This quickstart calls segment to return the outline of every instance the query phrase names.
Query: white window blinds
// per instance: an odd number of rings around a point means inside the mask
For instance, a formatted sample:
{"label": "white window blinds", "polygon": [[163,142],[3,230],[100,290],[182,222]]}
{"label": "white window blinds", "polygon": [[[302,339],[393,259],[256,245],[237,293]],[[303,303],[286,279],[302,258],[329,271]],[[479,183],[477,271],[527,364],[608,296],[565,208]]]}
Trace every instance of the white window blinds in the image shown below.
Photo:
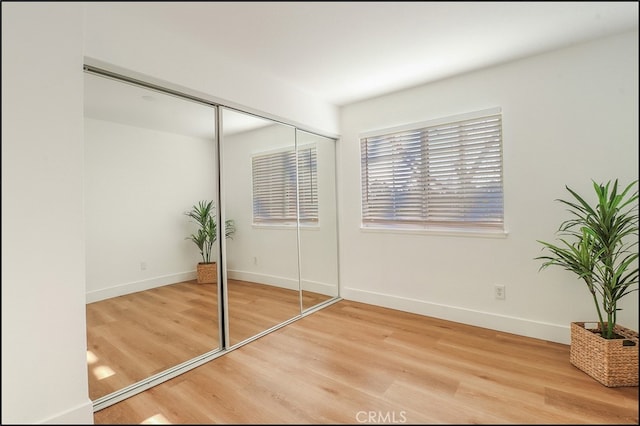
{"label": "white window blinds", "polygon": [[300,223],[316,223],[318,219],[317,170],[317,156],[315,147],[309,147],[298,150],[296,168],[296,151],[290,150],[252,156],[253,200],[253,219],[255,224],[297,224],[299,201]]}
{"label": "white window blinds", "polygon": [[404,226],[412,228],[482,228],[503,229],[502,140],[501,113],[485,114],[477,113],[455,121],[440,120],[439,124],[422,126],[361,138],[362,218],[363,226]]}
{"label": "white window blinds", "polygon": [[299,215],[301,223],[314,223],[318,222],[318,200],[317,177],[317,157],[316,148],[298,149],[298,183]]}

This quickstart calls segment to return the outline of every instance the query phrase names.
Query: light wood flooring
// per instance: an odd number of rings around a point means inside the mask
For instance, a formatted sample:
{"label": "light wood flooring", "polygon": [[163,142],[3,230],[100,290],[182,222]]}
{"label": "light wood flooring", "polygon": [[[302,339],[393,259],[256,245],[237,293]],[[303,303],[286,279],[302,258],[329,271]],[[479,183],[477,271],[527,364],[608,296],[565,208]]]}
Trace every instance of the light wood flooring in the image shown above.
{"label": "light wood flooring", "polygon": [[[95,400],[108,394],[220,347],[218,321],[217,284],[198,284],[193,280],[138,292],[88,304],[86,309],[87,329],[89,391],[91,400]],[[257,283],[228,279],[230,346],[238,343],[300,314],[300,299],[297,291]],[[303,305],[308,308],[329,298],[321,294],[303,291]]]}
{"label": "light wood flooring", "polygon": [[369,423],[446,424],[638,424],[638,387],[607,388],[570,364],[568,346],[354,302],[342,300],[179,376],[123,401],[94,413],[95,424],[130,424],[153,423],[192,424],[353,424]]}

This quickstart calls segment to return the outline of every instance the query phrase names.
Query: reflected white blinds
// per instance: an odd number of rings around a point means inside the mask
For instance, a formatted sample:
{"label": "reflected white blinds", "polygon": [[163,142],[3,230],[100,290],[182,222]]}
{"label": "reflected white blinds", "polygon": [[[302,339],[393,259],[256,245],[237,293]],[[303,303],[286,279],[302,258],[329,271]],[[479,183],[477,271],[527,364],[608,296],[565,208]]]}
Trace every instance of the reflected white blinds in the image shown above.
{"label": "reflected white blinds", "polygon": [[255,224],[296,224],[298,217],[298,201],[300,212],[299,217],[301,223],[318,223],[317,162],[316,146],[299,149],[296,162],[296,150],[288,150],[252,156],[253,200],[253,219]]}

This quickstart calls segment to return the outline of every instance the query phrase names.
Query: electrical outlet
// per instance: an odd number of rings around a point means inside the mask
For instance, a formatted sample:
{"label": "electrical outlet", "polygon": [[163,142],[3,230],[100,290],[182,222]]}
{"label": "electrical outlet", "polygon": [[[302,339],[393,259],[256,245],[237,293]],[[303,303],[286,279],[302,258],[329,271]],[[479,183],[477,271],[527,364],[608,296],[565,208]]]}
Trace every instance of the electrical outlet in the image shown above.
{"label": "electrical outlet", "polygon": [[254,256],[253,259],[253,264],[256,265],[258,264],[258,260],[256,256]]}
{"label": "electrical outlet", "polygon": [[494,288],[494,295],[496,299],[503,300],[505,299],[505,286],[503,285],[495,285]]}
{"label": "electrical outlet", "polygon": [[142,261],[144,262],[140,262],[140,270],[144,271],[145,270],[147,269],[147,265],[146,262]]}

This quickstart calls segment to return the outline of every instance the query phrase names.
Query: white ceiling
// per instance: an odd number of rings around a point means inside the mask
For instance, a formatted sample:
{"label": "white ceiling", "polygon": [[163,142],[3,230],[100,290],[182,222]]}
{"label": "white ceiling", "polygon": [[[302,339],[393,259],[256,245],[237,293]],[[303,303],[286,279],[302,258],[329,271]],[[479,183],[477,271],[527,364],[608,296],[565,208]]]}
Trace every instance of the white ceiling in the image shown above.
{"label": "white ceiling", "polygon": [[255,69],[293,85],[333,104],[342,105],[389,92],[429,82],[600,37],[638,28],[638,2],[87,2],[92,13],[107,14],[110,19],[121,19],[155,26],[171,34],[179,33],[211,48],[212,52],[234,63]]}

